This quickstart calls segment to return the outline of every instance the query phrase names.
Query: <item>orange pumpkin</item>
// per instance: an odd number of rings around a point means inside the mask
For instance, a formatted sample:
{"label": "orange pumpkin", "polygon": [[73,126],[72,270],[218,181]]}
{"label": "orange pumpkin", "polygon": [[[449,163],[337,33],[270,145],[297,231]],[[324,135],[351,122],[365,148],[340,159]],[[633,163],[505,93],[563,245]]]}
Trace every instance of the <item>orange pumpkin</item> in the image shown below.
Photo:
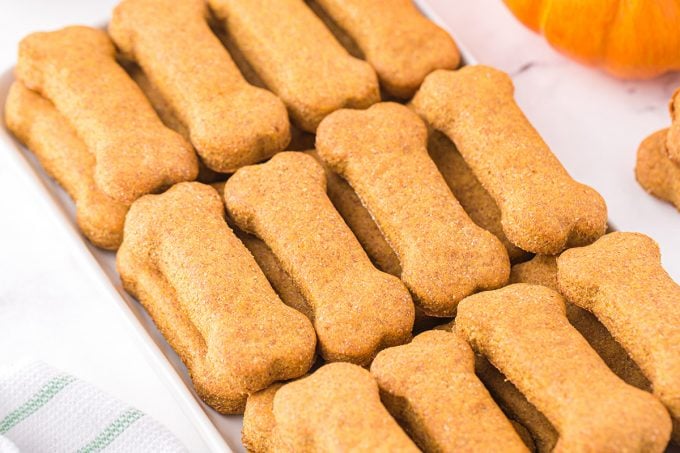
{"label": "orange pumpkin", "polygon": [[507,5],[517,18],[530,28],[542,34],[552,46],[571,57],[587,64],[601,67],[613,75],[624,78],[650,78],[672,70],[680,70],[680,0],[504,0]]}

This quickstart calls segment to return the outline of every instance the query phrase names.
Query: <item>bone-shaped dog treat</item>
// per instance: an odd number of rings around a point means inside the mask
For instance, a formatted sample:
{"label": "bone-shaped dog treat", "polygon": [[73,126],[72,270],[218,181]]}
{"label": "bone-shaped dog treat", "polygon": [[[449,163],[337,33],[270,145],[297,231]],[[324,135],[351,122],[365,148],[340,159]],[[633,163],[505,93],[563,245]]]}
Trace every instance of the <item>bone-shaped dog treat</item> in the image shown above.
{"label": "bone-shaped dog treat", "polygon": [[[615,374],[629,384],[644,390],[650,390],[650,384],[643,374],[638,366],[629,356],[625,349],[617,342],[603,325],[592,313],[573,304],[566,300],[566,315],[571,324],[578,330]],[[526,283],[540,285],[559,291],[557,276],[557,259],[553,256],[538,255],[530,261],[514,265],[511,270],[510,283]]]}
{"label": "bone-shaped dog treat", "polygon": [[500,445],[506,451],[528,451],[512,425],[495,403],[484,386],[474,374],[474,355],[468,344],[456,334],[439,330],[421,333],[409,344],[382,350],[371,364],[371,373],[375,378],[380,388],[383,403],[423,450],[443,452],[466,451],[497,451]]}
{"label": "bone-shaped dog treat", "polygon": [[241,166],[261,161],[284,149],[290,140],[289,124],[286,109],[282,101],[270,92],[247,83],[217,37],[211,31],[206,21],[207,8],[203,0],[186,0],[179,2],[171,0],[124,0],[115,8],[109,29],[113,40],[126,56],[136,61],[188,129],[191,141],[205,164],[217,172],[232,172]]}
{"label": "bone-shaped dog treat", "polygon": [[369,372],[358,366],[346,363],[333,363],[325,365],[309,376],[283,386],[275,394],[273,407],[276,426],[274,432],[275,451],[305,452],[342,452],[418,452],[417,448],[381,404],[378,386]]}
{"label": "bone-shaped dog treat", "polygon": [[416,8],[411,0],[382,1],[368,0],[315,0],[338,26],[354,40],[367,60],[376,71],[382,85],[389,94],[402,98],[410,98],[415,92],[428,74],[437,69],[455,69],[461,60],[457,47],[448,33],[423,16]]}
{"label": "bone-shaped dog treat", "polygon": [[670,101],[669,108],[672,121],[672,124],[668,131],[668,134],[666,139],[667,151],[668,156],[676,165],[680,165],[680,88],[674,92],[674,93]]}
{"label": "bone-shaped dog treat", "polygon": [[337,174],[331,170],[325,162],[321,159],[316,151],[306,151],[320,163],[325,171],[327,183],[327,193],[333,204],[357,238],[369,256],[379,269],[390,274],[398,276],[402,272],[397,256],[387,242],[366,208],[362,205],[361,201],[349,184]]}
{"label": "bone-shaped dog treat", "polygon": [[635,451],[660,452],[664,450],[670,435],[671,423],[665,408],[654,396],[625,383],[611,371],[583,337],[568,322],[562,297],[552,289],[538,285],[514,284],[498,290],[486,292],[468,297],[459,304],[455,329],[470,343],[474,350],[484,356],[506,376],[546,417],[560,434],[556,451]]}
{"label": "bone-shaped dog treat", "polygon": [[275,447],[274,436],[274,431],[276,424],[273,411],[274,398],[277,391],[281,388],[283,384],[277,383],[265,389],[252,394],[248,397],[243,417],[242,442],[249,452],[254,453],[262,453],[273,452]]}
{"label": "bone-shaped dog treat", "polygon": [[116,250],[122,240],[124,219],[130,205],[116,201],[102,192],[93,179],[95,159],[68,122],[49,101],[34,92],[29,90],[20,82],[14,82],[11,87],[5,105],[5,120],[9,129],[37,156],[42,166],[72,197],[76,205],[77,223],[87,238],[96,245],[103,248]]}
{"label": "bone-shaped dog treat", "polygon": [[574,303],[591,312],[604,324],[612,335],[628,352],[652,384],[653,393],[664,403],[672,415],[674,423],[674,439],[680,443],[680,286],[671,279],[661,266],[659,248],[653,240],[643,234],[614,232],[605,236],[590,246],[567,251],[558,258],[558,281],[561,292]]}
{"label": "bone-shaped dog treat", "polygon": [[331,169],[347,180],[369,211],[399,259],[402,269],[401,277],[425,313],[436,316],[453,316],[458,302],[466,296],[479,290],[497,288],[506,283],[509,273],[509,261],[505,249],[496,237],[476,225],[468,216],[452,194],[446,183],[427,153],[427,131],[423,122],[407,107],[393,103],[380,103],[364,111],[342,110],[331,114],[319,127],[317,138],[317,151]]}
{"label": "bone-shaped dog treat", "polygon": [[239,228],[262,239],[272,251],[283,269],[292,279],[314,312],[313,318],[322,354],[325,359],[334,361],[343,360],[362,364],[369,363],[380,349],[409,341],[414,317],[414,307],[407,290],[397,278],[377,270],[327,197],[324,170],[312,157],[301,153],[288,152],[278,154],[267,163],[240,169],[225,184],[225,199],[228,212]]}
{"label": "bone-shaped dog treat", "polygon": [[428,145],[428,153],[438,168],[452,192],[466,212],[475,223],[493,234],[500,240],[507,250],[509,257],[512,262],[524,260],[531,255],[513,244],[506,237],[501,224],[501,212],[493,199],[479,182],[450,139],[438,131],[432,131],[429,136]]}
{"label": "bone-shaped dog treat", "polygon": [[663,200],[670,202],[680,210],[680,165],[672,161],[667,154],[666,139],[671,129],[664,129],[656,132],[647,137],[640,145],[637,156],[636,175],[637,180],[646,191]]}
{"label": "bone-shaped dog treat", "polygon": [[126,219],[124,239],[117,256],[117,267],[126,290],[140,300],[164,336],[188,368],[200,398],[222,413],[242,413],[247,395],[268,386],[275,381],[298,377],[308,370],[314,360],[315,336],[311,325],[304,315],[281,303],[250,254],[229,228],[224,220],[223,204],[215,189],[198,183],[177,184],[164,194],[146,196],[133,204]]}
{"label": "bone-shaped dog treat", "polygon": [[20,42],[16,75],[26,86],[50,100],[73,127],[95,157],[95,181],[103,192],[120,202],[129,203],[147,193],[159,191],[175,183],[195,179],[198,169],[196,156],[192,148],[180,135],[164,126],[139,88],[116,62],[114,46],[104,31],[75,25],[53,32],[31,34]]}
{"label": "bone-shaped dog treat", "polygon": [[228,34],[266,85],[280,97],[287,106],[292,117],[302,129],[313,133],[322,119],[331,112],[343,107],[365,108],[380,100],[377,77],[369,64],[353,57],[338,43],[330,32],[302,0],[209,0],[210,5],[218,17],[225,22]]}
{"label": "bone-shaped dog treat", "polygon": [[606,206],[601,196],[591,188],[573,180],[529,122],[514,101],[512,80],[505,73],[486,66],[468,66],[458,71],[437,70],[428,76],[413,100],[414,109],[433,127],[445,133],[455,144],[463,157],[481,183],[495,201],[502,213],[501,223],[508,239],[521,249],[540,254],[556,254],[566,248],[590,243],[605,233],[607,217]]}

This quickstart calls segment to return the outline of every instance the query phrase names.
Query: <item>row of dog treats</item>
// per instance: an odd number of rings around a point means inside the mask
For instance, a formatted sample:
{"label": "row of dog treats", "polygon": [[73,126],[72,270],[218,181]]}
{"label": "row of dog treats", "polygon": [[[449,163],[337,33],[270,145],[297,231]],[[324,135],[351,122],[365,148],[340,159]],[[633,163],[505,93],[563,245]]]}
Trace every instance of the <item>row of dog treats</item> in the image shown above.
{"label": "row of dog treats", "polygon": [[[15,74],[20,83],[54,105],[82,142],[76,145],[93,155],[86,167],[93,167],[92,190],[98,189],[97,198],[110,198],[109,204],[128,205],[144,194],[158,192],[178,182],[193,180],[198,176],[199,162],[214,172],[230,173],[242,166],[267,159],[287,147],[292,137],[288,113],[300,129],[313,133],[324,116],[342,107],[365,108],[380,100],[379,83],[391,96],[410,97],[430,71],[441,68],[454,69],[459,63],[459,53],[452,39],[441,29],[423,17],[408,0],[394,2],[386,15],[377,4],[360,0],[319,2],[319,6],[355,41],[367,61],[351,56],[303,0],[212,1],[211,7],[234,51],[270,90],[253,86],[244,78],[234,59],[209,27],[208,8],[203,0],[125,0],[115,10],[107,33],[79,25],[54,32],[32,34],[21,41]],[[179,122],[185,139],[164,126],[143,94],[115,58],[119,57],[140,66],[158,98]],[[93,238],[99,245],[115,249],[121,238],[117,235]],[[81,188],[69,188],[76,194],[83,196]]]}
{"label": "row of dog treats", "polygon": [[671,120],[671,126],[653,133],[640,143],[637,156],[636,175],[638,181],[644,189],[653,195],[674,205],[680,210],[680,88],[672,96],[669,105]]}
{"label": "row of dog treats", "polygon": [[423,451],[612,451],[663,452],[671,435],[676,442],[680,441],[680,315],[677,305],[680,289],[661,268],[658,247],[648,236],[632,233],[610,233],[589,246],[565,251],[559,258],[543,256],[513,267],[511,286],[470,296],[459,303],[456,321],[417,335],[409,344],[385,349],[371,362],[370,373],[350,364],[329,364],[292,383],[277,384],[249,396],[244,414],[243,443],[251,451],[416,451],[400,425]]}
{"label": "row of dog treats", "polygon": [[[326,173],[313,157],[300,153],[281,153],[265,164],[245,167],[232,176],[223,188],[231,223],[262,241],[298,291],[300,303],[313,320],[323,359],[366,364],[384,347],[408,341],[414,320],[414,302],[420,314],[438,317],[453,316],[459,301],[472,293],[506,285],[511,267],[507,255],[524,249],[557,253],[569,245],[584,245],[598,238],[606,228],[606,207],[595,191],[572,180],[523,116],[512,99],[512,87],[507,75],[480,65],[455,72],[432,73],[414,100],[414,107],[426,115],[431,111],[445,132],[461,142],[460,157],[443,137],[434,138],[445,179],[427,153],[427,126],[410,108],[394,103],[380,103],[366,110],[342,110],[328,116],[319,127],[317,157],[327,166]],[[119,252],[119,268],[127,289],[142,301],[160,325],[181,322],[188,332],[173,335],[188,339],[195,333],[196,344],[174,344],[172,328],[161,328],[186,361],[193,364],[192,354],[206,357],[200,340],[216,330],[197,321],[153,307],[167,307],[167,298],[187,306],[181,312],[205,311],[206,320],[220,307],[205,303],[198,295],[213,284],[221,291],[222,279],[211,280],[209,272],[184,275],[169,264],[159,265],[148,260],[164,260],[165,254],[153,251],[164,234],[146,231],[164,228],[178,213],[141,222],[140,206],[127,215],[125,236],[129,245]],[[18,135],[41,155],[64,151],[54,125],[67,126],[47,101],[17,84],[8,101],[8,120]],[[155,203],[143,198],[135,206],[177,205],[176,197],[191,199],[191,193],[214,189],[182,184]],[[204,397],[230,401],[215,404],[226,411],[239,411],[246,393],[264,386],[247,384],[237,396],[225,390]],[[497,237],[476,225],[457,201],[453,193],[465,193],[464,201],[481,225],[486,218],[501,232],[507,247]],[[509,185],[517,171],[525,172],[521,190]],[[397,273],[401,281],[375,269],[364,250],[387,272]],[[486,192],[473,177],[459,178],[450,169],[477,174]],[[187,283],[186,294],[173,296],[178,287],[175,278]],[[189,260],[170,254],[167,259],[178,259],[178,269],[185,269]],[[197,213],[191,228],[201,229],[203,213]],[[481,102],[465,102],[465,92],[473,93]],[[333,174],[329,198],[326,188],[326,174]],[[144,266],[131,259],[139,248]],[[376,237],[384,237],[384,244],[370,246]],[[231,234],[226,225],[213,230]],[[169,243],[177,247],[182,241],[174,237]],[[51,134],[40,134],[41,123]],[[513,168],[520,160],[527,168]],[[133,223],[147,225],[140,232]],[[450,86],[458,87],[460,91],[446,92]],[[383,313],[393,313],[388,324]],[[68,176],[85,187],[76,175]],[[172,220],[174,230],[182,223]],[[517,142],[517,149],[504,144]],[[94,172],[88,166],[90,183]],[[484,203],[489,209],[476,211]],[[366,225],[352,231],[349,226]],[[536,207],[529,201],[542,200]],[[225,263],[224,273],[233,268]]]}

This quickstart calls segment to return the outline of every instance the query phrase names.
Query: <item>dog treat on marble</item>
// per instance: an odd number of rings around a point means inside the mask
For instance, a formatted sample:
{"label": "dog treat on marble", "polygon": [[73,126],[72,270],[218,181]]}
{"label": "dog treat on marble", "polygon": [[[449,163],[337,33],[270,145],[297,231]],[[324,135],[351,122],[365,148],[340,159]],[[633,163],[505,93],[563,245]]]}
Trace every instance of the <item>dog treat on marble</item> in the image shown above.
{"label": "dog treat on marble", "polygon": [[314,452],[319,451],[385,452],[418,452],[418,449],[403,431],[381,403],[378,386],[369,372],[359,366],[347,363],[332,363],[323,366],[308,377],[286,384],[277,391],[274,398],[275,433],[272,440],[276,451]]}
{"label": "dog treat on marble", "polygon": [[[643,374],[638,366],[630,357],[624,348],[614,339],[607,329],[592,313],[566,300],[566,315],[571,324],[578,330],[614,373],[629,384],[644,390],[650,390],[650,384]],[[538,255],[530,261],[514,265],[511,270],[510,283],[526,283],[540,285],[559,291],[557,276],[557,259],[553,256]]]}
{"label": "dog treat on marble", "polygon": [[539,254],[557,254],[566,248],[591,243],[606,232],[607,210],[603,198],[590,187],[574,181],[518,107],[513,96],[514,87],[508,75],[490,67],[478,65],[465,67],[457,71],[438,70],[428,76],[412,102],[414,108],[432,127],[445,133],[454,143],[482,185],[496,202],[501,212],[501,223],[506,236],[514,244],[524,250]]}
{"label": "dog treat on marble", "polygon": [[268,163],[241,168],[226,183],[224,197],[229,214],[239,228],[258,237],[270,248],[282,268],[291,278],[311,308],[322,356],[330,361],[348,361],[361,364],[369,363],[380,349],[409,341],[414,318],[414,307],[408,291],[398,279],[375,268],[361,246],[327,197],[324,170],[312,157],[303,153],[286,152],[277,154]]}
{"label": "dog treat on marble", "polygon": [[341,177],[330,169],[326,163],[321,159],[316,150],[306,151],[316,159],[319,164],[324,168],[327,182],[327,194],[337,210],[355,235],[371,259],[379,269],[393,275],[399,276],[402,271],[397,256],[385,239],[372,217],[350,185]]}
{"label": "dog treat on marble", "polygon": [[[636,167],[635,171],[637,181],[646,191],[656,197],[671,203],[680,210],[680,166],[668,157],[666,139],[671,129],[663,129],[652,134],[643,140],[638,150]],[[678,135],[680,141],[680,131]]]}
{"label": "dog treat on marble", "polygon": [[75,202],[77,223],[84,235],[96,246],[113,250],[117,249],[122,240],[124,219],[130,205],[115,200],[103,193],[94,180],[95,157],[91,153],[68,122],[49,101],[38,94],[29,90],[20,82],[14,82],[9,91],[5,106],[5,119],[8,129],[35,154],[43,167],[66,191]]}
{"label": "dog treat on marble", "polygon": [[556,451],[634,451],[663,452],[670,435],[671,423],[665,408],[654,396],[625,383],[612,372],[582,336],[568,323],[563,299],[556,291],[539,285],[515,284],[500,289],[473,295],[460,302],[455,328],[471,345],[474,350],[485,357],[504,374],[551,423],[559,433]]}
{"label": "dog treat on marble", "polygon": [[273,437],[276,424],[273,411],[274,398],[277,392],[284,384],[280,383],[276,383],[265,389],[249,395],[247,400],[243,418],[242,443],[247,450],[252,453],[265,453],[274,451],[275,443]]}
{"label": "dog treat on marble", "polygon": [[15,71],[18,79],[31,89],[48,99],[73,127],[95,158],[94,180],[104,193],[120,202],[129,203],[147,193],[160,191],[178,182],[196,179],[198,168],[196,156],[192,148],[180,135],[164,126],[142,92],[115,59],[115,48],[105,32],[88,27],[72,26],[53,32],[33,33],[22,40],[19,47],[19,58]]}
{"label": "dog treat on marble", "polygon": [[189,131],[189,138],[202,160],[210,169],[220,172],[233,172],[239,167],[266,159],[287,146],[290,140],[288,116],[283,102],[270,92],[250,85],[244,78],[226,50],[206,23],[207,8],[204,0],[192,0],[177,2],[170,0],[124,0],[115,8],[109,29],[113,40],[126,57],[137,62]]}
{"label": "dog treat on marble", "polygon": [[293,120],[305,131],[314,132],[322,119],[331,112],[344,107],[365,108],[380,100],[377,76],[369,64],[351,56],[336,40],[332,34],[302,0],[209,0],[210,7],[224,24],[230,39],[234,42],[268,88],[278,95],[287,106]]}
{"label": "dog treat on marble", "polygon": [[506,237],[501,224],[501,212],[493,199],[481,184],[449,138],[439,131],[432,131],[429,136],[428,143],[428,153],[437,166],[447,184],[465,211],[476,224],[495,235],[504,245],[512,262],[525,260],[530,254],[511,243]]}
{"label": "dog treat on marble", "polygon": [[515,429],[493,400],[484,386],[475,375],[474,364],[474,355],[468,344],[455,333],[435,330],[425,332],[415,337],[410,344],[394,347],[381,351],[374,360],[370,369],[380,388],[382,401],[385,406],[424,451],[452,452],[457,451],[497,451],[500,444],[504,451],[528,451]]}
{"label": "dog treat on marble", "polygon": [[377,73],[383,87],[389,94],[401,98],[410,98],[415,92],[428,74],[437,69],[454,69],[460,64],[460,56],[455,43],[448,33],[423,16],[417,9],[411,0],[383,1],[359,0],[315,0],[329,17],[356,43],[367,61],[371,64]]}
{"label": "dog treat on marble", "polygon": [[669,107],[672,123],[668,131],[666,139],[666,151],[668,156],[676,165],[680,165],[680,89],[677,89],[670,100]]}
{"label": "dog treat on marble", "polygon": [[567,251],[558,258],[558,281],[561,292],[575,304],[593,313],[627,351],[651,383],[654,394],[666,405],[674,421],[674,439],[680,443],[680,285],[674,282],[661,266],[659,247],[652,239],[642,234],[615,232],[604,236],[592,245]]}
{"label": "dog treat on marble", "polygon": [[477,291],[496,288],[506,284],[509,273],[509,262],[506,250],[496,237],[476,225],[468,216],[452,194],[446,183],[427,153],[427,130],[425,124],[407,107],[393,103],[380,103],[366,110],[341,110],[330,115],[320,125],[317,136],[317,147],[319,154],[329,167],[349,183],[367,208],[399,259],[402,270],[401,277],[425,314],[442,317],[454,315],[457,303],[464,297]]}
{"label": "dog treat on marble", "polygon": [[161,195],[148,195],[133,203],[126,219],[124,239],[117,256],[117,267],[126,290],[140,300],[164,336],[188,368],[197,391],[204,401],[221,413],[242,413],[247,395],[266,387],[275,381],[295,378],[305,373],[313,363],[316,343],[313,327],[305,316],[280,301],[250,254],[224,221],[223,203],[214,188],[198,183],[180,183]]}

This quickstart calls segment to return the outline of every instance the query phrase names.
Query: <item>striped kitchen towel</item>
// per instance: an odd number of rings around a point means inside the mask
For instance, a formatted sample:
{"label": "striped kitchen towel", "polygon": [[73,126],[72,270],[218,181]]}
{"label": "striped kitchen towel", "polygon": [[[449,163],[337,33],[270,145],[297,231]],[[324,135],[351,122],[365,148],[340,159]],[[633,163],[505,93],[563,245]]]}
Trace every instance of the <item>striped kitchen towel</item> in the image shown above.
{"label": "striped kitchen towel", "polygon": [[184,447],[168,430],[145,414],[107,395],[92,385],[40,362],[34,362],[0,373],[0,453],[31,452],[123,452],[127,453],[142,452],[185,452]]}

